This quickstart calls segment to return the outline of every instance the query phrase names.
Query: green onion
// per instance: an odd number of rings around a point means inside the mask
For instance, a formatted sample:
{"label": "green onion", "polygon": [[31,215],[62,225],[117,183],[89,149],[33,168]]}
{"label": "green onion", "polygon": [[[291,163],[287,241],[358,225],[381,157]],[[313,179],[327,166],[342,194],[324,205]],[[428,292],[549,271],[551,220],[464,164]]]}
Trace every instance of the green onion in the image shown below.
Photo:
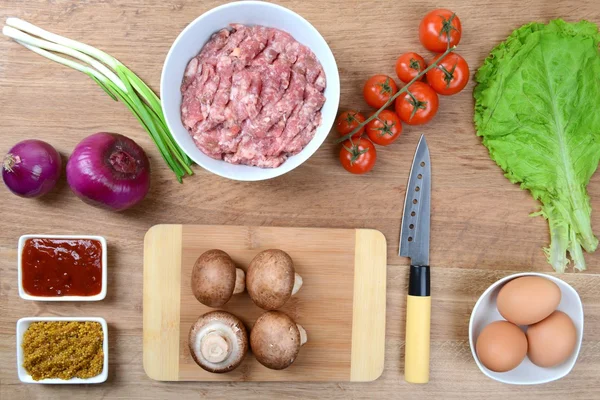
{"label": "green onion", "polygon": [[[2,32],[20,44],[38,54],[58,63],[62,64],[86,74],[92,79],[114,100],[123,102],[129,109],[148,133],[159,150],[164,160],[176,175],[178,181],[182,183],[182,179],[186,174],[193,175],[191,167],[192,162],[174,140],[167,126],[159,98],[138,76],[115,58],[100,50],[86,44],[49,32],[18,18],[8,18]],[[61,53],[72,58],[66,58],[57,54]],[[76,59],[86,64],[72,60]]]}

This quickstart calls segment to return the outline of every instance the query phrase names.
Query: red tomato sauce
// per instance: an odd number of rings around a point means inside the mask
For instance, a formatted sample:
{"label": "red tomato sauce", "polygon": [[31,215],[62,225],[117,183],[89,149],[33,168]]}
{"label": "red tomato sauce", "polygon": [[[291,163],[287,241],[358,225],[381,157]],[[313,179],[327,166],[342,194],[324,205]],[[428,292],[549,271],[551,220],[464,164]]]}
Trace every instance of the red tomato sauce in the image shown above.
{"label": "red tomato sauce", "polygon": [[102,246],[99,240],[85,239],[55,239],[36,238],[26,240],[22,253],[22,282],[25,292],[33,296],[55,297],[68,296],[92,296],[100,293],[102,286]]}

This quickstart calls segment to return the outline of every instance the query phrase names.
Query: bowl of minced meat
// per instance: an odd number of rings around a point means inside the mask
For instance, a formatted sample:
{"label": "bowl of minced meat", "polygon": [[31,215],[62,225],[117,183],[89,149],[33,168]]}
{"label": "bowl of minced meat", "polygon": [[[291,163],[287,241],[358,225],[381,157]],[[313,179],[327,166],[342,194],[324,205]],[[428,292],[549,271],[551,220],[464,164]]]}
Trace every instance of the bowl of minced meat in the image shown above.
{"label": "bowl of minced meat", "polygon": [[100,383],[106,381],[108,373],[108,350],[106,321],[101,318],[75,318],[53,317],[42,317],[38,318],[23,318],[17,322],[17,357],[19,378],[22,382],[31,383],[44,383],[57,384]]}
{"label": "bowl of minced meat", "polygon": [[334,122],[339,103],[340,89],[338,69],[333,55],[325,40],[311,24],[293,11],[277,5],[260,1],[246,1],[226,4],[210,10],[189,24],[175,40],[166,58],[161,79],[161,94],[163,111],[169,128],[178,144],[195,163],[218,175],[235,180],[252,181],[274,178],[294,169],[315,153],[327,136]]}

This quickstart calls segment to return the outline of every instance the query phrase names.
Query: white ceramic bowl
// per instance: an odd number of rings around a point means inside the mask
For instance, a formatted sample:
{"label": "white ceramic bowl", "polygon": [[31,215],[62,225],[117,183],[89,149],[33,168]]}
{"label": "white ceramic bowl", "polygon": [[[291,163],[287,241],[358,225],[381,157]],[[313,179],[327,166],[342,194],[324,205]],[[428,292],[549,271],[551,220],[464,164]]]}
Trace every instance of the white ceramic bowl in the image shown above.
{"label": "white ceramic bowl", "polygon": [[[339,104],[340,90],[339,75],[335,59],[327,43],[317,30],[306,20],[292,11],[279,5],[261,1],[243,1],[225,4],[210,10],[196,19],[185,28],[176,39],[167,55],[162,72],[160,88],[163,112],[169,129],[178,144],[193,161],[202,167],[220,176],[241,181],[254,181],[274,178],[292,170],[308,159],[320,146],[327,136],[335,120]],[[232,23],[239,23],[249,25],[260,25],[277,28],[288,32],[298,41],[311,49],[323,66],[327,81],[325,92],[326,101],[322,109],[322,122],[313,139],[300,153],[289,158],[278,168],[263,168],[240,165],[235,165],[211,158],[200,151],[180,120],[181,95],[180,88],[184,71],[189,61],[196,56],[214,32],[227,27]]]}
{"label": "white ceramic bowl", "polygon": [[[18,319],[16,329],[17,353],[17,368],[20,381],[26,383],[51,384],[82,384],[101,383],[106,381],[108,376],[108,331],[105,319],[98,317],[30,317]],[[79,321],[83,322],[87,321],[100,323],[103,331],[103,347],[104,359],[102,372],[97,376],[85,379],[77,378],[72,378],[68,380],[58,379],[46,379],[35,381],[27,372],[23,367],[23,360],[24,358],[22,346],[23,336],[31,323],[41,321]]]}
{"label": "white ceramic bowl", "polygon": [[[469,340],[472,354],[480,370],[487,376],[497,381],[509,384],[525,385],[542,384],[557,380],[567,375],[575,365],[581,346],[583,334],[584,318],[582,302],[577,292],[567,283],[553,276],[539,273],[520,273],[505,277],[494,283],[481,295],[472,312],[469,327]],[[497,309],[496,302],[498,294],[502,286],[511,280],[522,276],[539,276],[550,280],[557,284],[561,291],[561,301],[557,309],[565,313],[572,319],[577,331],[577,339],[575,351],[563,364],[550,368],[544,368],[536,366],[526,357],[518,367],[508,372],[500,373],[489,370],[478,359],[475,348],[476,339],[486,325],[497,320],[504,320]]]}
{"label": "white ceramic bowl", "polygon": [[[105,238],[101,236],[75,235],[49,235],[33,234],[31,235],[24,235],[19,238],[18,245],[18,287],[20,297],[25,300],[42,301],[97,301],[102,300],[106,297],[107,291],[107,244]],[[23,248],[27,239],[32,239],[34,238],[61,239],[85,239],[96,240],[101,243],[102,251],[102,284],[100,293],[92,296],[56,296],[52,297],[40,296],[34,296],[27,293],[24,289],[22,279],[22,254]]]}

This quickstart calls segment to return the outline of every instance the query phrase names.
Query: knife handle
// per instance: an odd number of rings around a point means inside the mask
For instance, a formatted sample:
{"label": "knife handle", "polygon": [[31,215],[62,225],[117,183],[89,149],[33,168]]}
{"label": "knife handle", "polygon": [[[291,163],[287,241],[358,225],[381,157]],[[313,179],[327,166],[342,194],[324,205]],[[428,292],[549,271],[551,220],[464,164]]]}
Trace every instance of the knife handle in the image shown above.
{"label": "knife handle", "polygon": [[429,267],[411,266],[409,285],[409,294],[407,297],[407,311],[406,330],[405,353],[405,380],[410,383],[427,383],[429,379],[430,345],[430,325],[431,303],[429,277]]}

